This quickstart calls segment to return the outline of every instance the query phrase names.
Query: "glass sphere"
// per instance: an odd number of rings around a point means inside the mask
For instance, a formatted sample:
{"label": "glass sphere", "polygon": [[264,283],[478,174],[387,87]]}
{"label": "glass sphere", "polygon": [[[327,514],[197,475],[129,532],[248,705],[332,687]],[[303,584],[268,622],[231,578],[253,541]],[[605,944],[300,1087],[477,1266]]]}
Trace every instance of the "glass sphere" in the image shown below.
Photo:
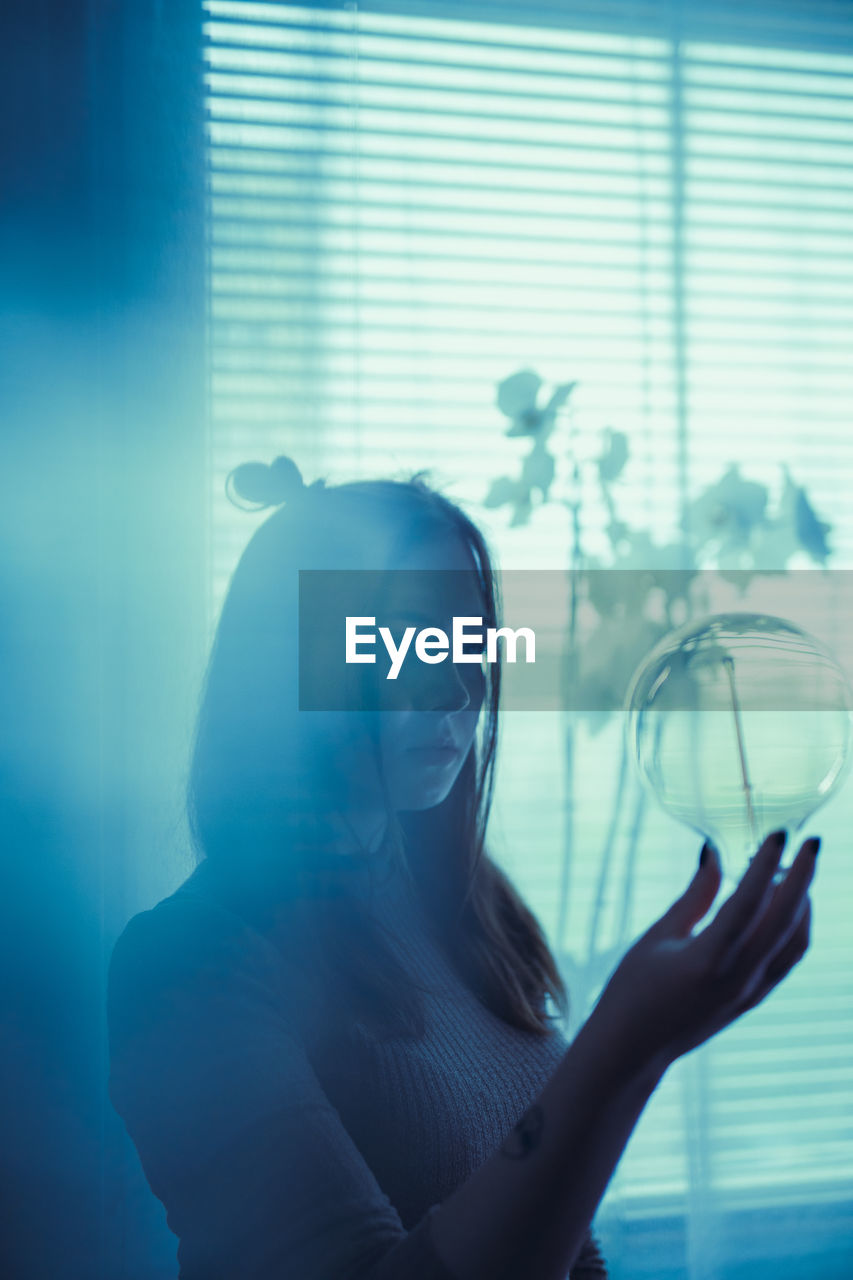
{"label": "glass sphere", "polygon": [[738,878],[765,837],[776,829],[787,828],[790,841],[809,816],[835,792],[846,775],[853,737],[853,695],[848,679],[828,649],[792,622],[765,614],[722,613],[691,622],[668,634],[656,645],[632,677],[625,702],[628,749],[643,780],[667,812],[713,841],[720,853],[728,881]]}

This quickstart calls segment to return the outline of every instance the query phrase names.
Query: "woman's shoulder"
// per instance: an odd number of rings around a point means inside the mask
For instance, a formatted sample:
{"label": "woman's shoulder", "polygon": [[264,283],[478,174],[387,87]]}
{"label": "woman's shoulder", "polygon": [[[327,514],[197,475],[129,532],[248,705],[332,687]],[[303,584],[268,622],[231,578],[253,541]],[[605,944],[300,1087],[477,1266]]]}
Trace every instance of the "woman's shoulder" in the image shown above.
{"label": "woman's shoulder", "polygon": [[283,1008],[286,993],[294,993],[292,966],[284,950],[218,895],[202,863],[173,893],[129,919],[113,947],[108,973],[108,1011],[111,1030],[117,1035],[125,1019],[137,1020],[145,1011],[161,1013],[181,997],[219,996],[240,990],[257,1002],[269,1002]]}
{"label": "woman's shoulder", "polygon": [[164,971],[174,964],[241,950],[263,949],[263,940],[238,913],[222,903],[209,889],[199,867],[174,891],[151,907],[132,916],[120,934],[113,949],[112,968],[143,960],[157,971]]}

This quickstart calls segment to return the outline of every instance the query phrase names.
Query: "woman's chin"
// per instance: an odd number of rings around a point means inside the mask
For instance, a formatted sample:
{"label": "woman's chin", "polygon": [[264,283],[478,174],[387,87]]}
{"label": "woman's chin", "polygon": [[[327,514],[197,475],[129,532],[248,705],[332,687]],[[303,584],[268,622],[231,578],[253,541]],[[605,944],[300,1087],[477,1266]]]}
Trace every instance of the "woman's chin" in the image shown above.
{"label": "woman's chin", "polygon": [[417,785],[399,789],[395,799],[395,809],[399,811],[416,811],[429,809],[435,807],[443,802],[449,794],[455,781],[455,776],[449,779],[438,781],[431,784],[420,780]]}

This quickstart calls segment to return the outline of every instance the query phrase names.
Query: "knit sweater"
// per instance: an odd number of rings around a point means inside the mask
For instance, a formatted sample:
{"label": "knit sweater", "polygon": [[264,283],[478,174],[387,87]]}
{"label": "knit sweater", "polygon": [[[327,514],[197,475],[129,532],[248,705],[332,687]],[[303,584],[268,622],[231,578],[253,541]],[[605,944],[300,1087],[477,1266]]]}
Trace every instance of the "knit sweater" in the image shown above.
{"label": "knit sweater", "polygon": [[[205,863],[173,895],[131,919],[114,948],[109,977],[110,1095],[138,1151],[149,1185],[166,1207],[168,1224],[178,1238],[179,1280],[456,1280],[434,1248],[430,1224],[442,1201],[494,1152],[547,1082],[568,1045],[555,1028],[547,1038],[513,1027],[489,1011],[450,966],[412,884],[397,870],[370,894],[372,911],[392,932],[391,943],[411,974],[425,986],[425,1036],[377,1038],[332,1023],[316,1034],[300,1012],[306,980],[269,934],[255,928],[220,899]],[[571,1271],[571,1280],[590,1280],[608,1275],[591,1233]]]}

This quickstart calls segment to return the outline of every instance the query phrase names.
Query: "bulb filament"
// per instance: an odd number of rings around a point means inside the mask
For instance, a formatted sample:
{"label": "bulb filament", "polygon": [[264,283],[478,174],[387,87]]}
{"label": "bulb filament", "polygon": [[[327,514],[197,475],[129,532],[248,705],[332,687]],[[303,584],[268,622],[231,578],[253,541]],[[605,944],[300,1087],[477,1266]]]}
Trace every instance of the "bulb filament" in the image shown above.
{"label": "bulb filament", "polygon": [[752,787],[749,778],[740,710],[734,678],[734,662],[731,655],[727,654],[722,660],[728,679],[739,757],[742,782],[745,798],[750,835],[754,846],[757,839],[754,811],[752,797]]}

